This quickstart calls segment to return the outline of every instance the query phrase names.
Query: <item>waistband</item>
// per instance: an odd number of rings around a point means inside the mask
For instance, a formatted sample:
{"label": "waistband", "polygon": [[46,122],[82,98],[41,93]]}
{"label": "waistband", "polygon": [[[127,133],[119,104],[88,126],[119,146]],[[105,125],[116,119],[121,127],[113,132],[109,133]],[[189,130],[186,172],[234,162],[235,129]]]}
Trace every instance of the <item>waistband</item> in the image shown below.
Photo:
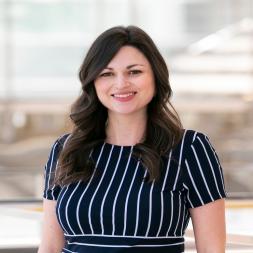
{"label": "waistband", "polygon": [[63,250],[64,253],[72,253],[70,252],[79,253],[139,253],[145,250],[145,253],[153,253],[155,249],[159,250],[159,253],[180,253],[184,252],[184,237],[157,237],[135,236],[109,235],[94,234],[90,235],[69,235],[65,234],[65,238],[67,242],[66,246]]}

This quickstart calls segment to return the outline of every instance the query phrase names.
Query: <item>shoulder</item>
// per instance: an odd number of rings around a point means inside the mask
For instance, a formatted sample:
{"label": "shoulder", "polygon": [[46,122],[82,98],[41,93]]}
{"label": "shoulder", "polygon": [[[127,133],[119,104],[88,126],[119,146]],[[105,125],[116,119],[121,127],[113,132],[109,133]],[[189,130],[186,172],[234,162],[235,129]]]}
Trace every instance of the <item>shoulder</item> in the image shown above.
{"label": "shoulder", "polygon": [[63,147],[69,138],[70,138],[71,134],[72,133],[66,133],[60,136],[56,139],[55,143],[61,147]]}
{"label": "shoulder", "polygon": [[218,160],[218,156],[215,148],[210,140],[209,136],[207,134],[195,130],[187,129],[184,134],[185,138],[184,153],[186,159],[189,160],[196,160],[198,164],[203,160],[211,162],[213,161],[217,161]]}
{"label": "shoulder", "polygon": [[65,133],[67,134],[64,134],[55,139],[55,140],[51,146],[51,148],[50,157],[51,155],[53,159],[57,159],[58,156],[60,151],[63,149],[68,139],[71,135],[70,133]]}
{"label": "shoulder", "polygon": [[198,143],[205,142],[210,142],[208,135],[202,132],[196,130],[190,129],[183,129],[183,135],[181,141],[182,143],[183,141],[184,146],[188,146],[188,147],[192,145],[198,145]]}
{"label": "shoulder", "polygon": [[212,147],[212,145],[207,134],[204,133],[196,130],[190,129],[183,129],[183,134],[180,142],[178,145],[182,151],[184,155],[191,153],[192,149],[194,150],[198,150],[204,147],[208,147],[206,146]]}
{"label": "shoulder", "polygon": [[200,138],[201,139],[206,139],[209,137],[204,133],[196,130],[190,129],[183,129],[183,134],[186,142],[192,144],[198,139]]}
{"label": "shoulder", "polygon": [[52,146],[49,154],[47,163],[46,164],[46,170],[50,170],[49,171],[47,171],[51,173],[53,165],[55,165],[56,164],[59,157],[60,153],[64,147],[65,144],[70,135],[71,134],[64,134],[60,136],[54,141],[54,142]]}

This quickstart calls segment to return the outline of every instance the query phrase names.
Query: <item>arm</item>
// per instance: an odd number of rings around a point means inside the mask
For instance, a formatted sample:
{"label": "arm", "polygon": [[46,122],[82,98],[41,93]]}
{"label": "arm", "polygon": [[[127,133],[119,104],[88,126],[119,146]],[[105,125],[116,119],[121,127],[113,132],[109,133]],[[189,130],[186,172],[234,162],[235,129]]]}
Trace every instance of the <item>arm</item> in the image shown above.
{"label": "arm", "polygon": [[225,222],[225,203],[224,199],[220,199],[215,201],[199,207],[190,209],[190,212],[192,220],[195,238],[196,247],[198,253],[225,253],[225,243],[226,239]]}
{"label": "arm", "polygon": [[43,217],[42,238],[38,253],[59,253],[64,246],[65,243],[64,238],[63,232],[58,222],[56,215],[56,201],[55,201],[44,199],[43,202],[43,213],[44,213]]}

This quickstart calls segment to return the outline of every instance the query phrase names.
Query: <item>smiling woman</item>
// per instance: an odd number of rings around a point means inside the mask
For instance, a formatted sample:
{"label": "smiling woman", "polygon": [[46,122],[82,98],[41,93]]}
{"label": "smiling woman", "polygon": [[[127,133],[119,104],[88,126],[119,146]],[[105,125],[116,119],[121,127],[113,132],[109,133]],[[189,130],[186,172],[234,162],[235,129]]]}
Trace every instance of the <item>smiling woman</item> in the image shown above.
{"label": "smiling woman", "polygon": [[146,117],[147,110],[147,106],[154,96],[155,92],[155,87],[153,71],[146,57],[137,48],[130,46],[123,46],[108,64],[108,67],[105,68],[94,82],[97,95],[100,101],[108,110],[108,115],[109,123],[114,121],[123,114],[138,114],[138,117]]}
{"label": "smiling woman", "polygon": [[138,253],[142,252],[149,253],[156,251],[160,253],[184,253],[184,234],[191,216],[193,225],[198,253],[225,253],[224,197],[226,197],[222,172],[218,157],[207,136],[197,131],[183,129],[179,117],[170,102],[172,92],[169,82],[169,73],[164,60],[151,38],[140,28],[133,26],[124,27],[118,26],[104,32],[92,44],[81,66],[79,75],[82,86],[81,94],[72,107],[71,118],[74,124],[72,132],[59,137],[53,145],[45,170],[44,211],[43,235],[39,253],[65,252],[88,253]]}

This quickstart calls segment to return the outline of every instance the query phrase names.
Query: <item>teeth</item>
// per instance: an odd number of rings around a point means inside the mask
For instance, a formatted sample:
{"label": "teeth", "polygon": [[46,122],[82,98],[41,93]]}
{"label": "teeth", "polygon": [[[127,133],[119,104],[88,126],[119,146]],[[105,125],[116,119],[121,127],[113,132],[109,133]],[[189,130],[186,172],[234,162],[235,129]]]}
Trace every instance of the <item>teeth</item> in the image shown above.
{"label": "teeth", "polygon": [[114,97],[125,98],[134,94],[135,94],[133,91],[132,93],[122,94],[114,94]]}

